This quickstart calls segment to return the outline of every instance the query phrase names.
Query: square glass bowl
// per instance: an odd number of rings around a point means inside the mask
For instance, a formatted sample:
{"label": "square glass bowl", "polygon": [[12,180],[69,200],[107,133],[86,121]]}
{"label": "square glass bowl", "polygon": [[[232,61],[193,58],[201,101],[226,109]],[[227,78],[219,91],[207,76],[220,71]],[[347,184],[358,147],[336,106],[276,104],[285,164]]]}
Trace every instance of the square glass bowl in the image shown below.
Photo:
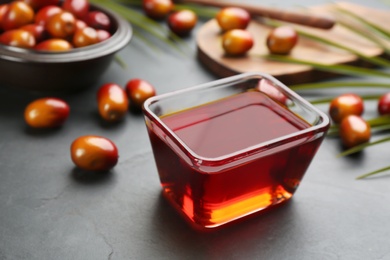
{"label": "square glass bowl", "polygon": [[144,112],[146,124],[164,196],[193,227],[204,229],[214,228],[289,200],[297,189],[306,171],[318,149],[329,127],[329,117],[273,77],[262,73],[245,73],[239,75],[150,98],[144,104]]}

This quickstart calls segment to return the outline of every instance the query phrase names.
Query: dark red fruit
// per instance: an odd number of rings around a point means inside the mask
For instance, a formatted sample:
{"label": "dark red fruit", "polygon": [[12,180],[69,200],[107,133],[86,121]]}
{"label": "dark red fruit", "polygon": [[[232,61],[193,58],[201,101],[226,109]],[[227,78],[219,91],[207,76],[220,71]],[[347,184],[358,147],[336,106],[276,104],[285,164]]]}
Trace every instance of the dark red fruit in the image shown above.
{"label": "dark red fruit", "polygon": [[100,87],[97,94],[98,111],[101,117],[106,121],[113,122],[121,120],[125,116],[128,111],[129,103],[128,98],[124,89],[120,86],[116,84],[112,83],[107,83]]}
{"label": "dark red fruit", "polygon": [[48,39],[39,43],[35,46],[35,49],[41,51],[54,51],[52,52],[66,51],[70,50],[74,47],[66,40],[62,39],[57,39],[53,38],[55,39]]}
{"label": "dark red fruit", "polygon": [[23,0],[23,2],[24,2],[30,6],[35,10],[38,10],[46,6],[53,5],[59,5],[60,1],[61,0]]}
{"label": "dark red fruit", "polygon": [[95,44],[100,41],[99,40],[97,32],[94,28],[89,27],[85,27],[85,28],[77,30],[76,31],[73,37],[73,45],[76,47],[83,47],[88,46],[94,44]]}
{"label": "dark red fruit", "polygon": [[49,5],[50,6],[46,6],[41,9],[38,10],[35,16],[34,20],[36,24],[41,24],[43,25],[54,15],[62,12],[62,10],[59,6]]}
{"label": "dark red fruit", "polygon": [[88,135],[79,137],[72,142],[70,149],[71,158],[74,164],[81,169],[88,171],[107,171],[113,168],[117,164],[119,156],[117,147],[112,141],[104,137],[98,136]]}
{"label": "dark red fruit", "polygon": [[63,9],[70,12],[78,18],[80,19],[84,19],[84,18],[87,14],[89,11],[90,6],[88,0],[64,0],[62,7]]}
{"label": "dark red fruit", "polygon": [[381,115],[390,115],[390,92],[387,93],[383,95],[382,95],[378,101],[377,110],[378,108],[378,113]]}
{"label": "dark red fruit", "polygon": [[64,39],[70,36],[75,32],[76,28],[76,19],[73,14],[69,12],[63,11],[63,12],[53,15],[45,24],[45,28],[48,32],[53,38],[64,38]]}
{"label": "dark red fruit", "polygon": [[217,13],[216,18],[217,22],[220,27],[222,31],[226,31],[234,29],[246,29],[249,24],[251,17],[249,13],[244,9],[235,7],[227,7],[222,9]]}
{"label": "dark red fruit", "polygon": [[164,18],[172,11],[173,7],[173,2],[170,0],[143,0],[142,3],[143,10],[147,16],[153,19],[160,20]]}
{"label": "dark red fruit", "polygon": [[85,21],[78,19],[76,21],[76,30],[82,29],[86,27],[88,27],[88,26]]}
{"label": "dark red fruit", "polygon": [[10,30],[6,31],[0,35],[0,43],[11,46],[23,48],[32,48],[35,46],[36,42],[34,37],[33,34],[25,30],[19,29],[12,29],[14,30]]}
{"label": "dark red fruit", "polygon": [[91,11],[86,15],[85,22],[91,27],[95,29],[100,29],[108,31],[110,31],[111,26],[111,22],[109,17],[104,13],[99,11]]}
{"label": "dark red fruit", "polygon": [[99,42],[101,42],[110,38],[111,36],[111,35],[108,31],[104,30],[97,29],[96,31],[97,31],[98,38]]}
{"label": "dark red fruit", "polygon": [[43,25],[37,24],[29,24],[21,27],[19,28],[22,30],[28,31],[29,32],[34,36],[35,40],[36,43],[40,42],[46,38],[47,36]]}
{"label": "dark red fruit", "polygon": [[181,10],[169,15],[167,22],[169,27],[171,31],[180,36],[185,36],[189,34],[193,29],[195,26],[197,22],[197,16],[193,11],[189,10]]}
{"label": "dark red fruit", "polygon": [[130,104],[138,109],[141,109],[143,104],[145,100],[151,97],[156,95],[156,91],[154,87],[148,82],[144,80],[140,79],[133,79],[129,81],[128,81],[125,88],[126,92],[127,95],[130,101]]}
{"label": "dark red fruit", "polygon": [[67,103],[61,99],[55,98],[42,98],[32,102],[27,106],[25,110],[24,115],[25,120],[28,125],[34,128],[49,128],[58,127],[64,124],[67,119],[69,115],[70,109]]}
{"label": "dark red fruit", "polygon": [[228,31],[223,34],[222,39],[222,46],[226,54],[234,56],[242,55],[248,52],[253,46],[254,42],[253,37],[249,31],[240,29],[234,29]]}
{"label": "dark red fruit", "polygon": [[293,48],[294,48],[298,41],[298,33],[292,27],[286,26],[282,26],[276,28],[271,31],[267,38],[266,43],[267,46],[270,52],[270,53],[275,54],[285,55],[290,53]]}
{"label": "dark red fruit", "polygon": [[34,10],[27,4],[21,1],[16,1],[8,4],[8,7],[2,17],[2,27],[5,31],[9,30],[16,29],[22,26],[33,22],[34,20]]}
{"label": "dark red fruit", "polygon": [[329,110],[329,114],[332,119],[335,123],[340,123],[344,117],[348,116],[349,115],[356,115],[361,116],[364,111],[364,104],[363,99],[359,96],[355,94],[351,93],[346,93],[348,94],[343,94],[333,99],[330,104]]}
{"label": "dark red fruit", "polygon": [[8,4],[1,4],[0,7],[0,29],[2,29],[2,21],[5,13],[7,12],[8,8]]}
{"label": "dark red fruit", "polygon": [[365,143],[369,141],[371,136],[371,130],[370,126],[364,119],[359,116],[355,115],[348,115],[341,121],[339,131],[342,143],[347,148],[351,148],[360,144]]}

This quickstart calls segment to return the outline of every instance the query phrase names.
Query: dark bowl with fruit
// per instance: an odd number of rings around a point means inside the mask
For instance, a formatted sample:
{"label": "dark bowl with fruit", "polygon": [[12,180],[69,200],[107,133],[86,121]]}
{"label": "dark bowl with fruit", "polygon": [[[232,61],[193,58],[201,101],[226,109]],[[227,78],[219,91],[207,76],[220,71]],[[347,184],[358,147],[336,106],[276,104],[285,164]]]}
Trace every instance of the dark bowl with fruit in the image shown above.
{"label": "dark bowl with fruit", "polygon": [[[95,84],[101,75],[106,71],[113,60],[117,52],[124,48],[129,42],[132,36],[132,28],[129,23],[114,12],[85,1],[80,1],[88,4],[84,11],[76,10],[71,22],[74,27],[67,35],[61,35],[67,27],[68,20],[59,17],[55,20],[54,15],[49,12],[38,16],[38,12],[46,7],[32,7],[34,21],[24,25],[17,25],[15,20],[7,21],[4,13],[10,12],[10,7],[2,13],[2,5],[9,5],[16,1],[8,1],[0,0],[0,20],[1,24],[0,45],[0,87],[8,87],[21,89],[29,91],[50,92],[73,92],[87,88]],[[53,0],[48,0],[49,5],[60,7],[63,12],[71,13],[72,4],[77,4],[78,0],[65,1]],[[35,34],[38,30],[36,28],[30,31],[30,35],[25,32],[31,24],[38,25],[44,29],[40,29],[42,40]],[[25,0],[17,2],[28,3],[29,7],[34,2],[41,4],[46,1]],[[105,15],[105,23],[100,24],[98,13]],[[16,7],[15,13],[25,12],[22,7]],[[65,23],[65,27],[56,32],[60,23]],[[45,21],[40,24],[37,17],[44,17]],[[64,2],[68,2],[68,9],[64,10]],[[28,19],[29,10],[23,19]],[[34,39],[30,40],[32,34]],[[49,26],[49,22],[54,24]],[[76,12],[85,12],[80,14]]]}

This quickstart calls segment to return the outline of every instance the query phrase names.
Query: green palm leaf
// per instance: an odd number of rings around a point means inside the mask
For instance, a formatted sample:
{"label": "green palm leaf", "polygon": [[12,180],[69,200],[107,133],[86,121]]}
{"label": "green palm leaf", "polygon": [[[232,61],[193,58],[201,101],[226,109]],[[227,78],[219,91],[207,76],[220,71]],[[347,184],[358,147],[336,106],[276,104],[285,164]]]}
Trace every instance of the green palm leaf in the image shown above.
{"label": "green palm leaf", "polygon": [[[335,97],[326,97],[328,98],[323,98],[314,100],[310,100],[310,104],[311,103],[314,105],[322,104],[331,102]],[[364,100],[377,100],[382,95],[361,95],[361,98]]]}
{"label": "green palm leaf", "polygon": [[349,87],[356,88],[366,88],[373,87],[386,88],[390,88],[390,83],[384,82],[374,82],[354,81],[336,81],[332,82],[323,82],[315,83],[299,84],[288,86],[295,91],[304,90],[320,89],[331,88]]}
{"label": "green palm leaf", "polygon": [[357,179],[361,179],[366,178],[370,176],[376,175],[376,174],[384,172],[390,170],[390,166],[386,166],[388,167],[381,168],[377,170],[361,175],[355,178]]}
{"label": "green palm leaf", "polygon": [[[90,2],[101,6],[111,10],[115,12],[120,15],[134,26],[139,29],[140,29],[140,33],[147,33],[151,36],[168,46],[175,50],[184,54],[191,52],[191,48],[178,36],[171,32],[168,28],[157,22],[149,18],[143,14],[129,7],[122,4],[125,1],[99,0],[90,0]],[[150,40],[148,43],[149,46],[153,44]],[[140,40],[147,41],[145,37]],[[136,34],[137,37],[141,34]]]}
{"label": "green palm leaf", "polygon": [[348,75],[353,76],[375,76],[385,78],[390,78],[390,74],[389,73],[376,70],[372,69],[358,67],[347,65],[334,65],[324,64],[306,60],[291,58],[293,57],[278,55],[264,55],[263,58],[274,61],[298,64],[310,66],[318,70],[340,74]]}
{"label": "green palm leaf", "polygon": [[364,143],[356,146],[344,151],[341,153],[337,155],[337,157],[341,157],[353,154],[361,151],[368,147],[369,147],[380,144],[385,142],[390,141],[390,137],[386,137],[375,141]]}
{"label": "green palm leaf", "polygon": [[362,17],[344,8],[340,7],[336,9],[343,13],[352,17],[376,32],[380,33],[380,34],[388,39],[390,39],[390,31],[389,31],[382,27],[377,25]]}

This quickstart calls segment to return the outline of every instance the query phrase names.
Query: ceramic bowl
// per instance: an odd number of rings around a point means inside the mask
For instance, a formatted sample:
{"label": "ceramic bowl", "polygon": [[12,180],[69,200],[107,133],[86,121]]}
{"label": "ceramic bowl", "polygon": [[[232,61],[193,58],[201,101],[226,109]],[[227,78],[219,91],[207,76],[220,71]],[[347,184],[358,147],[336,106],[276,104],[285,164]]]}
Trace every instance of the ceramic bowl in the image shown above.
{"label": "ceramic bowl", "polygon": [[[124,48],[129,42],[132,36],[132,28],[128,21],[125,20],[115,13],[104,8],[91,4],[91,10],[100,10],[107,14],[111,20],[112,24],[111,32],[112,36],[103,42],[85,47],[75,48],[69,51],[59,52],[43,52],[9,46],[0,44],[0,86],[20,89],[29,91],[48,92],[72,92],[87,88],[94,84],[109,66],[117,52]],[[11,1],[0,1],[0,3],[5,3]]]}

